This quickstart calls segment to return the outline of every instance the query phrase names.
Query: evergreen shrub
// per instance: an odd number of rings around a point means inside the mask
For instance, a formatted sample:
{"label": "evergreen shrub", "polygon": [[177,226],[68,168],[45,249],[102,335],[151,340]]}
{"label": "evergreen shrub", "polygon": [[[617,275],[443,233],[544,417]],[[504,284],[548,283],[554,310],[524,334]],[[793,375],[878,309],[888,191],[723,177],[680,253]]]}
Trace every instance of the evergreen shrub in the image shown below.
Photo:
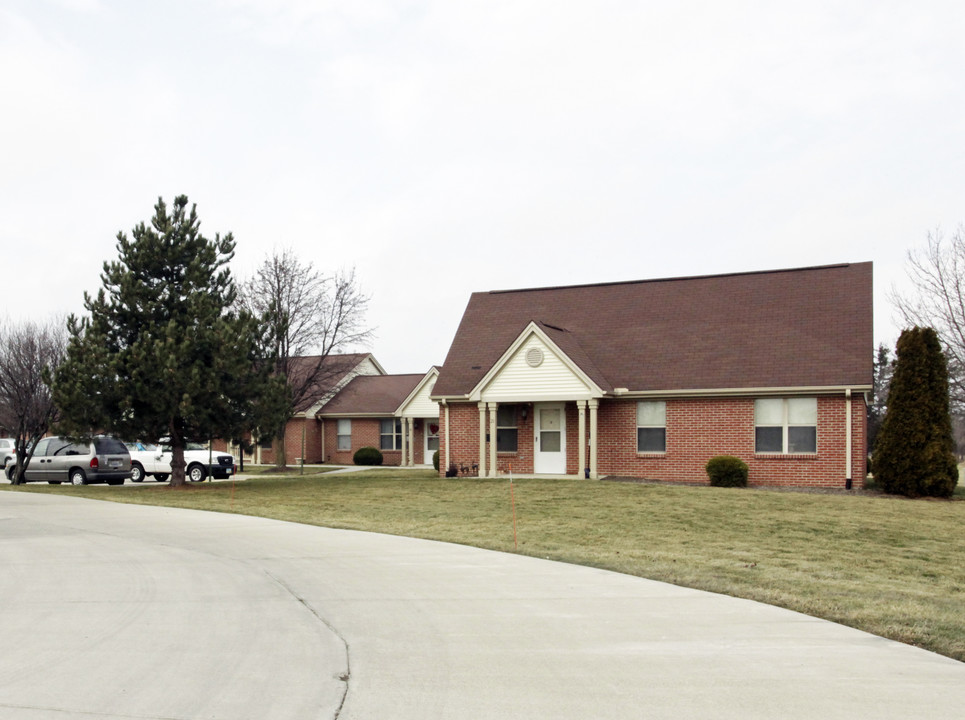
{"label": "evergreen shrub", "polygon": [[746,487],[748,483],[748,465],[735,456],[722,455],[710,459],[706,464],[705,468],[710,480],[710,484],[715,487]]}
{"label": "evergreen shrub", "polygon": [[383,463],[383,454],[379,449],[369,446],[365,446],[356,451],[353,457],[353,461],[355,465],[368,466],[381,466]]}
{"label": "evergreen shrub", "polygon": [[438,450],[433,453],[433,459],[432,459],[434,470],[438,471],[440,466],[439,461],[439,452]]}

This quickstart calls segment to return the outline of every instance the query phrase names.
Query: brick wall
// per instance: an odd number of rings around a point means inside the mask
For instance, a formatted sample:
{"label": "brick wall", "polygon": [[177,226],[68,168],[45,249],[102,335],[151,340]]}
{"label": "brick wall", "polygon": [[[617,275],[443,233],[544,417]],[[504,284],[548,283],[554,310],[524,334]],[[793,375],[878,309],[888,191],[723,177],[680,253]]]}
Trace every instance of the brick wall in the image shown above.
{"label": "brick wall", "polygon": [[[354,455],[357,450],[366,446],[380,448],[381,424],[381,419],[375,418],[351,418],[351,450],[337,450],[337,419],[324,419],[325,457],[327,462],[338,464],[350,465],[354,464]],[[402,457],[401,450],[381,450],[383,457],[383,465],[400,465]],[[417,441],[422,442],[420,435]]]}
{"label": "brick wall", "polygon": [[[681,482],[708,482],[704,466],[711,457],[724,454],[737,456],[748,464],[750,485],[825,487],[844,487],[846,475],[846,402],[843,395],[818,397],[817,452],[813,454],[783,455],[755,453],[754,398],[689,399],[669,400],[667,404],[667,449],[663,455],[641,455],[636,452],[636,402],[630,401],[601,403],[600,416],[599,471],[601,475],[615,475]],[[866,410],[862,395],[852,397],[852,477],[857,487],[862,486],[866,473]]]}
{"label": "brick wall", "polygon": [[[321,434],[321,422],[315,419],[293,418],[287,422],[285,440],[286,458],[289,465],[295,465],[302,456],[304,451],[304,463],[309,464],[322,462]],[[271,447],[262,447],[261,452],[261,463],[266,464],[272,464],[276,462],[275,445],[279,439],[273,438]]]}
{"label": "brick wall", "polygon": [[[605,400],[600,403],[599,413],[598,472],[600,476],[612,475],[676,482],[709,482],[704,467],[710,457],[723,454],[738,456],[748,464],[750,485],[758,485],[844,488],[846,479],[846,401],[843,395],[817,397],[817,452],[813,454],[783,455],[759,454],[755,453],[754,398],[700,398],[667,400],[667,446],[664,454],[639,454],[636,450],[636,400]],[[476,403],[448,404],[450,437],[445,436],[446,423],[443,415],[440,433],[441,457],[445,458],[445,446],[450,445],[450,459],[457,464],[479,462],[479,412]],[[499,453],[497,463],[499,471],[526,474],[533,473],[533,405],[527,405],[527,419],[518,418],[518,449],[516,453]],[[866,473],[866,409],[862,394],[855,394],[852,400],[852,477],[855,487],[862,486]],[[578,411],[575,403],[566,403],[567,474],[582,474],[578,459]],[[589,434],[589,409],[585,428]],[[441,462],[440,473],[446,472]]]}
{"label": "brick wall", "polygon": [[[449,448],[449,462],[457,466],[470,465],[478,462],[479,454],[479,413],[476,404],[460,403],[440,407],[440,474],[444,476],[446,471],[445,462],[447,445]],[[446,435],[447,413],[448,417],[449,436]]]}

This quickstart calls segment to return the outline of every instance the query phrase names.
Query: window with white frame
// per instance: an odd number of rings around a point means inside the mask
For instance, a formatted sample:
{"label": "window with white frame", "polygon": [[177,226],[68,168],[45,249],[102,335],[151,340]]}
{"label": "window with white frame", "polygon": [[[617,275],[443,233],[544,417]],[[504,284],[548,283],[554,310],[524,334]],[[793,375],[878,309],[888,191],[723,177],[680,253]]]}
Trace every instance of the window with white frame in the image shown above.
{"label": "window with white frame", "polygon": [[755,400],[755,451],[759,453],[776,453],[783,454],[806,453],[816,453],[817,398],[764,398]]}
{"label": "window with white frame", "polygon": [[500,404],[497,409],[497,435],[496,439],[498,452],[516,452],[518,448],[517,406],[514,404]]}
{"label": "window with white frame", "polygon": [[401,419],[384,419],[380,421],[380,450],[401,450],[402,446],[402,426]]}
{"label": "window with white frame", "polygon": [[666,401],[642,401],[637,403],[637,453],[666,453]]}
{"label": "window with white frame", "polygon": [[351,436],[351,419],[339,419],[337,422],[337,450],[342,451],[351,450],[352,445]]}

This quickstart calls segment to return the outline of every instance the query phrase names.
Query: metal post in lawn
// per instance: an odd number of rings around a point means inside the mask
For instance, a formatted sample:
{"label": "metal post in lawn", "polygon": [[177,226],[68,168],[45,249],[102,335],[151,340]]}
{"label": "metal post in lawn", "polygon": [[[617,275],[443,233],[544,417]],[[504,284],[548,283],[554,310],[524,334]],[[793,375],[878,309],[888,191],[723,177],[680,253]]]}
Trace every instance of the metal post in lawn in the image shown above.
{"label": "metal post in lawn", "polygon": [[510,463],[510,490],[512,511],[513,523],[514,545],[514,550],[518,551],[516,515],[514,493],[512,466]]}
{"label": "metal post in lawn", "polygon": [[304,474],[306,443],[307,415],[306,411],[302,424],[302,436],[300,466],[300,475]]}

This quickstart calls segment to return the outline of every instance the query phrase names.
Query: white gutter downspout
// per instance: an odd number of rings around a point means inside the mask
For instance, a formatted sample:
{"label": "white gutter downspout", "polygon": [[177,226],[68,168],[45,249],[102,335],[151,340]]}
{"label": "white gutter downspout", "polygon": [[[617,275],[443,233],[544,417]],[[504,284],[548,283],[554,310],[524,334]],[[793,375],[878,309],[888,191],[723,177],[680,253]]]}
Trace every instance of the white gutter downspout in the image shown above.
{"label": "white gutter downspout", "polygon": [[853,471],[852,454],[853,450],[852,445],[852,392],[850,388],[845,390],[846,403],[846,421],[845,425],[846,429],[846,489],[851,489],[853,481],[852,475]]}
{"label": "white gutter downspout", "polygon": [[445,415],[445,460],[440,469],[445,469],[442,471],[447,472],[450,465],[450,446],[451,442],[450,438],[449,415],[447,401],[444,399],[440,401],[440,405]]}
{"label": "white gutter downspout", "polygon": [[320,432],[321,454],[321,462],[325,464],[328,460],[326,453],[326,442],[325,431],[324,418],[318,418],[316,414],[316,420],[318,420],[320,424]]}

